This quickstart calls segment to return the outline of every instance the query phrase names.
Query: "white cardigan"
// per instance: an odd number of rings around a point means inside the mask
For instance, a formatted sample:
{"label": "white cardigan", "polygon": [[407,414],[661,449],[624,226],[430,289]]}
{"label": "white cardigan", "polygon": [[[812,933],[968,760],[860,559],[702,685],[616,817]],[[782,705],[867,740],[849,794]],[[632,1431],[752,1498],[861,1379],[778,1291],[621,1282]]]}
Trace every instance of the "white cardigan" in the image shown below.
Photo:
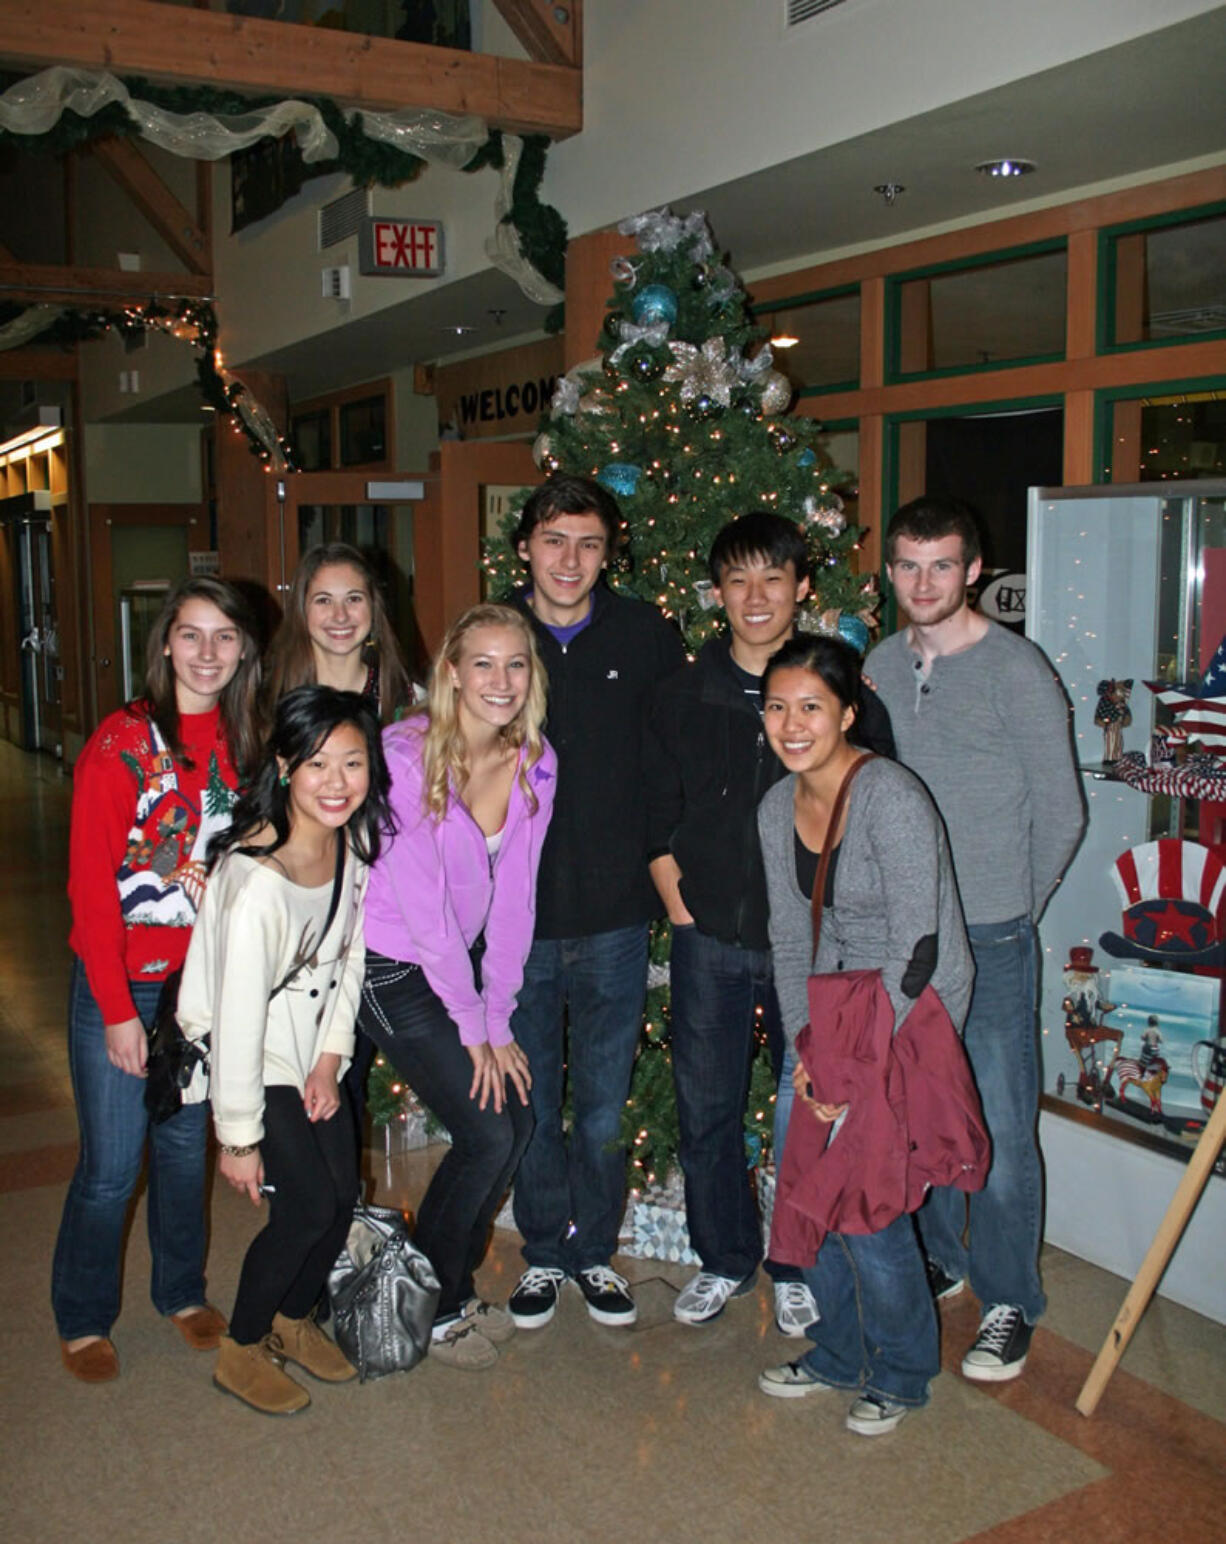
{"label": "white cardigan", "polygon": [[[349,850],[337,913],[325,939],[319,937],[328,913],[333,883],[308,888],[292,883],[276,865],[233,850],[224,856],[210,877],[187,954],[178,1001],[179,1022],[189,1039],[211,1034],[209,1089],[218,1140],[227,1145],[257,1144],[263,1137],[264,1086],[286,1084],[304,1092],[306,1077],[324,1052],[342,1057],[341,1075],[353,1053],[354,1029],[364,971],[363,916],[368,868]],[[303,966],[288,987],[268,1001],[274,989],[300,961]],[[205,1098],[204,1090],[185,1097]]]}

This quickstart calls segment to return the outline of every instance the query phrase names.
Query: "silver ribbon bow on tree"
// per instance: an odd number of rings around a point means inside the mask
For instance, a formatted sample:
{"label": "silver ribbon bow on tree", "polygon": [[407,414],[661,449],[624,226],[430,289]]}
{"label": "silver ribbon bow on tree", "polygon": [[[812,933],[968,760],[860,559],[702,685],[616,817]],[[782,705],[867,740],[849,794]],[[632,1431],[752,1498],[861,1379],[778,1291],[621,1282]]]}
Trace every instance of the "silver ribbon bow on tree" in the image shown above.
{"label": "silver ribbon bow on tree", "polygon": [[635,236],[642,252],[662,251],[671,253],[684,241],[690,242],[690,252],[695,261],[701,261],[713,254],[714,249],[704,213],[696,211],[679,218],[664,207],[630,217],[619,223],[618,229],[621,234]]}
{"label": "silver ribbon bow on tree", "polygon": [[612,364],[617,365],[627,350],[636,344],[641,343],[654,347],[663,343],[668,335],[668,323],[664,321],[655,322],[647,325],[639,325],[633,322],[623,321],[619,329],[621,341],[610,353],[609,359]]}

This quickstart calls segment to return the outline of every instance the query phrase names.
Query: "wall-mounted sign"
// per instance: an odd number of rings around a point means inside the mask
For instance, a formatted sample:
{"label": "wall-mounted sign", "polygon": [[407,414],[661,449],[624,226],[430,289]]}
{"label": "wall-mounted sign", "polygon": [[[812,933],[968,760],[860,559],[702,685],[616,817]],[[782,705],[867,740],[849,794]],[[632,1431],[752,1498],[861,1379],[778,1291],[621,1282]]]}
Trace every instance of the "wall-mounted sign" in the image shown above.
{"label": "wall-mounted sign", "polygon": [[221,572],[220,556],[218,551],[214,550],[188,552],[189,572],[192,577],[201,576],[219,576]]}
{"label": "wall-mounted sign", "polygon": [[435,387],[441,426],[452,424],[462,439],[536,434],[543,413],[547,412],[563,362],[563,340],[558,336],[455,363],[438,364]]}
{"label": "wall-mounted sign", "polygon": [[364,218],[359,227],[359,272],[368,276],[434,277],[442,274],[444,263],[444,232],[441,222],[430,220],[404,220],[375,215]]}

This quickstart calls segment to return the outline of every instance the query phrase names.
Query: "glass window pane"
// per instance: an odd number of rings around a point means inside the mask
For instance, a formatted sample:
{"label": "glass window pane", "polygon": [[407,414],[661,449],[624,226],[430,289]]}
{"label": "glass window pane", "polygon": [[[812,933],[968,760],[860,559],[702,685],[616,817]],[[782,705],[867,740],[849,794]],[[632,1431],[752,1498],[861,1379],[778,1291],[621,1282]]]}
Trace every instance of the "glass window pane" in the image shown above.
{"label": "glass window pane", "polygon": [[[858,290],[851,294],[838,295],[784,309],[761,313],[758,319],[770,332],[776,364],[798,391],[858,384],[859,368],[860,297]],[[794,337],[794,345],[778,341]]]}
{"label": "glass window pane", "polygon": [[951,272],[918,277],[900,282],[897,294],[894,372],[903,375],[984,366],[1044,356],[1064,355],[1066,322],[1067,255],[1062,250],[1029,255]]}
{"label": "glass window pane", "polygon": [[1117,344],[1167,340],[1226,330],[1226,216],[1221,214],[1189,222],[1118,235],[1111,241],[1115,293],[1112,341]]}
{"label": "glass window pane", "polygon": [[331,428],[329,411],[325,409],[315,412],[293,416],[291,430],[294,453],[300,469],[304,471],[326,470],[331,468]]}
{"label": "glass window pane", "polygon": [[385,396],[380,395],[345,404],[339,409],[340,435],[340,464],[345,467],[383,461],[386,455],[385,410]]}
{"label": "glass window pane", "polygon": [[1109,464],[1101,470],[1113,482],[1122,483],[1219,478],[1226,474],[1226,392],[1204,392],[1131,398],[1114,402],[1111,406]]}

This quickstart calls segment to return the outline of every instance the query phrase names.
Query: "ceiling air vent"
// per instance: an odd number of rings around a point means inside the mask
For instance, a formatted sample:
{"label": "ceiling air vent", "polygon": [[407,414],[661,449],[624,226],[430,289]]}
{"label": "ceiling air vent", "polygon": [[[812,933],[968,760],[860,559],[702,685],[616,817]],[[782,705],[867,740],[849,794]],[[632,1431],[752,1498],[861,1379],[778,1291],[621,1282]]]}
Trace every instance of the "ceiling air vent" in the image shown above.
{"label": "ceiling air vent", "polygon": [[319,250],[324,250],[341,242],[357,233],[361,220],[370,213],[370,194],[367,188],[358,188],[322,206],[319,211]]}
{"label": "ceiling air vent", "polygon": [[786,23],[788,27],[796,26],[822,13],[842,4],[845,0],[786,0]]}

